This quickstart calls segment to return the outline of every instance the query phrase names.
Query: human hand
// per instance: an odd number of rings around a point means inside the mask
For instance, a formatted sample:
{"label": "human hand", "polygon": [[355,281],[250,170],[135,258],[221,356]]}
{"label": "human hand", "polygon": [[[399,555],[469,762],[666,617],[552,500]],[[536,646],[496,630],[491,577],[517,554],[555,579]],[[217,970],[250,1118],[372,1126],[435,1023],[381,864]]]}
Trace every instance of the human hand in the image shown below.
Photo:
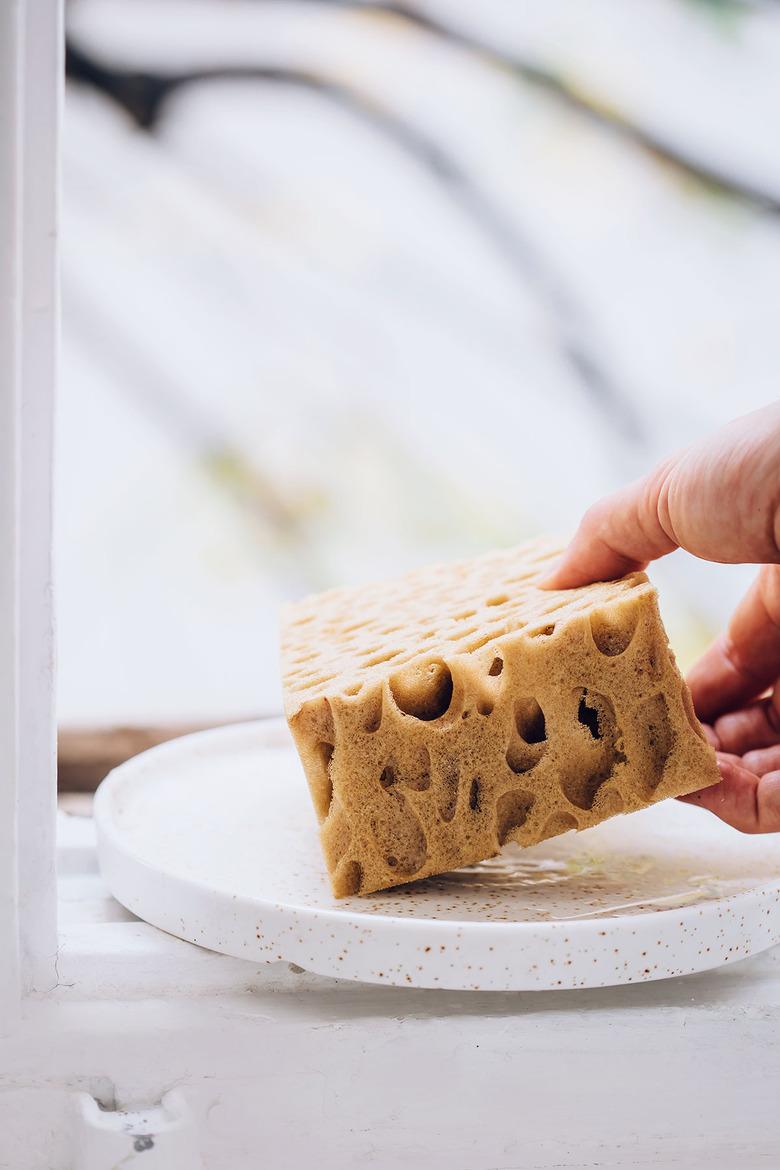
{"label": "human hand", "polygon": [[668,459],[647,476],[590,507],[558,566],[543,584],[548,588],[572,588],[645,568],[652,561],[680,547],[702,559],[723,563],[752,563],[761,565],[757,578],[737,608],[725,633],[716,640],[687,676],[695,708],[718,755],[722,783],[681,799],[710,809],[728,823],[747,833],[780,831],[780,403],[741,418]]}

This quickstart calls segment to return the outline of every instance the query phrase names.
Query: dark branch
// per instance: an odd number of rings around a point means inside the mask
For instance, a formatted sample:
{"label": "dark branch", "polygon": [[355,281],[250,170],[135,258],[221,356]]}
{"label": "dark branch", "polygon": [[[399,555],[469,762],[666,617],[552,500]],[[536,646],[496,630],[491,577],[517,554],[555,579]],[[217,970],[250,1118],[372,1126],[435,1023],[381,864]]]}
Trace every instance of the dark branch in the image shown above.
{"label": "dark branch", "polygon": [[180,88],[201,82],[242,80],[279,83],[307,89],[337,104],[381,132],[421,165],[449,194],[489,240],[516,277],[530,281],[557,324],[560,352],[578,382],[586,389],[611,426],[634,442],[641,437],[640,419],[630,399],[617,388],[587,338],[587,319],[560,274],[509,217],[492,201],[451,154],[419,128],[391,112],[365,100],[352,88],[309,71],[265,66],[234,66],[172,72],[129,71],[100,65],[76,46],[66,45],[66,73],[70,79],[94,86],[121,106],[139,127],[153,131],[161,118],[165,102]]}
{"label": "dark branch", "polygon": [[649,154],[653,158],[675,169],[688,180],[696,182],[708,190],[745,203],[756,209],[774,214],[780,213],[780,195],[769,189],[761,187],[723,170],[703,159],[694,157],[650,130],[626,118],[617,110],[600,106],[569,86],[553,72],[498,48],[483,39],[478,39],[420,11],[409,3],[366,0],[309,0],[309,2],[349,9],[375,12],[404,21],[484,60],[491,65],[518,76],[531,85],[544,91],[562,105],[578,113],[603,129]]}

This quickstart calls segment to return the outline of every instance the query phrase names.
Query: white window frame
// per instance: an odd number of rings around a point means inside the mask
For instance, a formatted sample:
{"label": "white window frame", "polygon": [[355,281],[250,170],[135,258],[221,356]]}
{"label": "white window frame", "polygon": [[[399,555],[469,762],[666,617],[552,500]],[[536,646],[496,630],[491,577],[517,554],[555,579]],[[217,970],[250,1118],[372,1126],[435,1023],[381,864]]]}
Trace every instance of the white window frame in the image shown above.
{"label": "white window frame", "polygon": [[62,14],[60,0],[5,0],[0,6],[0,493],[0,954],[0,1031],[13,1027],[24,994],[53,986],[57,945],[55,842],[56,790],[51,542],[52,532],[52,440],[58,333],[57,250],[58,146],[62,89]]}
{"label": "white window frame", "polygon": [[89,875],[95,865],[92,822],[69,826],[65,841],[57,845],[52,543],[53,436],[59,333],[58,249],[59,141],[64,77],[63,60],[62,0],[0,0],[0,1038],[16,1031],[25,997],[64,988],[82,999],[120,997],[128,992],[156,995],[229,991],[247,985],[246,963],[198,950],[140,922],[123,922],[117,931],[105,928],[100,917],[76,927],[57,920],[57,860],[66,880],[73,873]]}

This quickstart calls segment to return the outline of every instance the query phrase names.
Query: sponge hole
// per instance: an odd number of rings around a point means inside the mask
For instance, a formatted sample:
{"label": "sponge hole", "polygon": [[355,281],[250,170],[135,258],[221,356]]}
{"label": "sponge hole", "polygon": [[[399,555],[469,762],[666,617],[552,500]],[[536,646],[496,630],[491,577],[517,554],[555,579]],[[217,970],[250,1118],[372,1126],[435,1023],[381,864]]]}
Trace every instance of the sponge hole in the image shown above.
{"label": "sponge hole", "polygon": [[605,740],[614,743],[619,736],[616,713],[612,701],[605,695],[589,688],[577,688],[574,692],[574,697],[578,700],[577,713],[577,721],[585,729],[592,740],[597,741]]}
{"label": "sponge hole", "polygon": [[365,619],[346,626],[342,627],[342,634],[346,634],[363,629],[371,624],[370,619]]}
{"label": "sponge hole", "polygon": [[521,739],[513,739],[506,751],[505,759],[510,770],[517,775],[521,775],[531,771],[539,762],[544,752],[544,748],[529,745]]}
{"label": "sponge hole", "polygon": [[534,697],[525,697],[517,700],[515,704],[515,722],[518,734],[528,744],[537,744],[546,741],[546,723],[543,711],[539,703]]}
{"label": "sponge hole", "polygon": [[646,701],[637,711],[637,719],[641,726],[641,737],[644,742],[646,757],[649,761],[648,784],[650,791],[654,791],[660,782],[668,758],[673,748],[675,735],[670,719],[665,696],[659,693]]}
{"label": "sponge hole", "polygon": [[317,763],[316,776],[316,781],[312,788],[313,796],[318,816],[321,821],[327,816],[333,797],[333,788],[331,774],[331,764],[335,746],[330,742],[319,741],[316,746]]}
{"label": "sponge hole", "polygon": [[579,749],[566,760],[561,768],[560,781],[563,792],[572,805],[587,810],[592,809],[599,791],[604,782],[612,777],[616,768],[627,761],[621,747],[622,736],[612,702],[607,696],[592,690],[579,688],[574,691],[574,696],[577,700],[577,720],[582,730],[579,737]]}
{"label": "sponge hole", "polygon": [[391,868],[406,876],[416,873],[424,863],[427,856],[427,843],[422,827],[401,793],[392,788],[383,795],[380,809],[370,824],[380,854]]}
{"label": "sponge hole", "polygon": [[400,650],[394,649],[376,655],[365,662],[363,667],[368,668],[376,666],[389,661],[398,656],[401,652]]}
{"label": "sponge hole", "polygon": [[379,730],[382,722],[383,710],[383,697],[381,687],[365,701],[363,708],[363,726],[365,731],[372,734]]}
{"label": "sponge hole", "polygon": [[495,635],[493,632],[484,635],[465,646],[465,653],[473,653],[485,646],[488,643],[494,639]]}
{"label": "sponge hole", "polygon": [[556,813],[551,816],[544,825],[540,839],[545,839],[559,835],[569,831],[578,829],[579,825],[577,819],[572,815],[568,813]]}
{"label": "sponge hole", "polygon": [[448,823],[452,820],[456,812],[459,786],[459,773],[457,765],[451,762],[446,762],[442,768],[439,780],[439,816],[443,822]]}
{"label": "sponge hole", "polygon": [[499,797],[496,807],[496,826],[498,842],[503,846],[514,832],[520,829],[526,822],[534,802],[534,797],[529,793],[521,790],[508,792]]}
{"label": "sponge hole", "polygon": [[579,702],[577,716],[579,723],[588,729],[591,736],[595,741],[602,737],[602,732],[599,720],[599,711],[597,707],[589,705],[587,698],[587,690],[582,695]]}
{"label": "sponge hole", "polygon": [[363,870],[359,863],[353,860],[342,864],[340,871],[337,875],[338,892],[340,896],[349,896],[358,894],[363,880]]}
{"label": "sponge hole", "polygon": [[391,787],[396,783],[397,777],[395,769],[392,765],[387,765],[383,770],[380,776],[380,784],[383,788],[387,789]]}
{"label": "sponge hole", "polygon": [[302,679],[302,686],[306,688],[312,688],[320,686],[332,681],[336,676],[332,674],[322,674],[314,676],[310,675],[304,675]]}
{"label": "sponge hole", "polygon": [[453,693],[453,682],[450,668],[441,660],[433,660],[422,664],[416,664],[391,676],[389,683],[392,697],[398,709],[403,713],[417,719],[428,722],[441,718],[450,709]]}
{"label": "sponge hole", "polygon": [[623,605],[614,615],[604,611],[597,611],[590,616],[590,628],[593,641],[600,653],[608,657],[617,657],[627,650],[634,636],[638,619],[638,609],[634,606]]}

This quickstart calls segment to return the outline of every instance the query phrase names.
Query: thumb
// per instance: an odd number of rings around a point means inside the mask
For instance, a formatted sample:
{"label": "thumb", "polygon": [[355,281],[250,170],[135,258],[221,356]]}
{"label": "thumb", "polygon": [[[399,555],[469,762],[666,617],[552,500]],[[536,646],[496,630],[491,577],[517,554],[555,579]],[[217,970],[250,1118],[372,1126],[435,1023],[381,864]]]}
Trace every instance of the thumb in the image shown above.
{"label": "thumb", "polygon": [[557,566],[541,586],[545,588],[569,589],[600,580],[609,580],[646,567],[649,562],[665,555],[678,547],[675,537],[664,526],[661,518],[667,509],[660,499],[664,494],[669,465],[663,465],[652,474],[599,501],[586,512],[575,535]]}

